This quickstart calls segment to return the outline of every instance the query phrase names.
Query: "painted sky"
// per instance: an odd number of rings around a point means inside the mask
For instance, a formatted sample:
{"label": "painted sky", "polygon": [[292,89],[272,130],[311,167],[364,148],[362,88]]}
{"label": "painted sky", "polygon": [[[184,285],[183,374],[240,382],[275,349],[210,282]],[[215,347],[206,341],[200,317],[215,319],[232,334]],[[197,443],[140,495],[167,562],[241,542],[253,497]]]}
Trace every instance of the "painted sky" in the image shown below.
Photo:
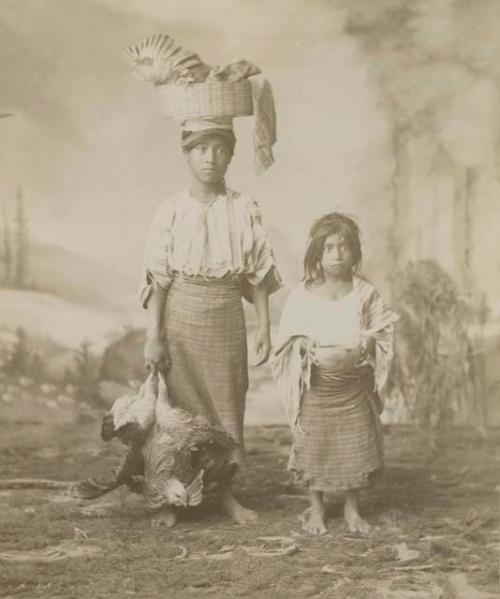
{"label": "painted sky", "polygon": [[360,215],[368,245],[375,251],[389,194],[391,168],[389,127],[357,42],[343,33],[345,15],[335,2],[296,0],[210,0],[2,0],[0,7],[0,45],[3,81],[0,91],[0,112],[13,112],[16,116],[0,122],[0,198],[11,210],[17,182],[23,185],[33,236],[98,259],[123,272],[138,272],[145,232],[157,202],[186,185],[187,175],[179,144],[178,124],[163,118],[152,86],[133,79],[121,53],[127,45],[153,33],[165,32],[210,63],[219,65],[241,57],[258,64],[273,85],[278,116],[278,140],[275,166],[260,178],[254,175],[251,141],[252,119],[237,119],[238,149],[228,176],[229,185],[259,198],[267,224],[290,236],[290,243],[300,254],[310,220],[337,207]]}

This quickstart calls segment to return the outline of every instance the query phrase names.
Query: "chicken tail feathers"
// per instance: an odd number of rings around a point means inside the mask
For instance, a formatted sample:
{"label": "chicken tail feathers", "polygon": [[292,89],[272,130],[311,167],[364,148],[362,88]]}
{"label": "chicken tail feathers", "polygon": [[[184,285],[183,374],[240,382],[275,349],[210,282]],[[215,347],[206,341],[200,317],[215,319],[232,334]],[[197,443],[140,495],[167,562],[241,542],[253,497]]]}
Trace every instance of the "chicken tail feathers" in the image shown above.
{"label": "chicken tail feathers", "polygon": [[200,470],[193,480],[189,484],[186,488],[187,497],[187,501],[189,506],[199,506],[203,499],[204,477],[204,470]]}
{"label": "chicken tail feathers", "polygon": [[238,468],[238,463],[231,461],[225,461],[221,460],[212,462],[205,470],[203,482],[204,484],[204,493],[207,498],[214,497],[220,494],[220,492],[230,486]]}

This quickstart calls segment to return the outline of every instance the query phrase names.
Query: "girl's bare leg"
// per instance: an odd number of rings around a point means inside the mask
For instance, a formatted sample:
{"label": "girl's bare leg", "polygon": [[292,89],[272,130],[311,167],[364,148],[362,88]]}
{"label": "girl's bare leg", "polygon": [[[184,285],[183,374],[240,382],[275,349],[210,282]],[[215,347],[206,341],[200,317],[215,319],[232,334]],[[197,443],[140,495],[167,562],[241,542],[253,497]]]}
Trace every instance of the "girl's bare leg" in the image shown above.
{"label": "girl's bare leg", "polygon": [[371,526],[363,519],[361,517],[359,513],[358,492],[355,490],[351,490],[346,493],[344,508],[344,519],[348,527],[350,532],[356,533],[357,532],[365,534],[369,533],[371,530]]}
{"label": "girl's bare leg", "polygon": [[310,506],[301,517],[303,529],[312,534],[319,535],[327,533],[326,520],[326,511],[323,502],[323,492],[309,489]]}
{"label": "girl's bare leg", "polygon": [[233,494],[230,488],[223,492],[221,499],[221,509],[227,514],[236,522],[240,524],[251,524],[256,522],[258,518],[257,513],[249,509],[242,506],[236,499]]}

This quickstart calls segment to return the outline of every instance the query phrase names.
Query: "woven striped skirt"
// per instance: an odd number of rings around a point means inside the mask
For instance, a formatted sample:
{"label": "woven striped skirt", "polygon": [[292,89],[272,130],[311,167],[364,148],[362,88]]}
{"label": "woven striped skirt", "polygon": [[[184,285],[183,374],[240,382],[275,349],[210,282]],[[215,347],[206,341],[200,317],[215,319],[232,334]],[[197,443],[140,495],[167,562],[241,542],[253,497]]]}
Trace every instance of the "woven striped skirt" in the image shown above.
{"label": "woven striped skirt", "polygon": [[168,290],[163,321],[168,355],[171,363],[166,379],[169,393],[176,404],[195,415],[202,415],[215,424],[220,424],[237,442],[243,451],[243,423],[248,377],[246,333],[240,286],[237,280],[188,278],[176,274]]}
{"label": "woven striped skirt", "polygon": [[380,422],[375,405],[367,386],[366,379],[372,373],[364,369],[338,374],[321,367],[321,362],[319,367],[312,367],[310,388],[304,392],[301,402],[300,425],[295,432],[289,467],[297,481],[307,483],[310,489],[333,493],[338,493],[366,486],[375,474],[379,473],[383,467],[383,442]]}

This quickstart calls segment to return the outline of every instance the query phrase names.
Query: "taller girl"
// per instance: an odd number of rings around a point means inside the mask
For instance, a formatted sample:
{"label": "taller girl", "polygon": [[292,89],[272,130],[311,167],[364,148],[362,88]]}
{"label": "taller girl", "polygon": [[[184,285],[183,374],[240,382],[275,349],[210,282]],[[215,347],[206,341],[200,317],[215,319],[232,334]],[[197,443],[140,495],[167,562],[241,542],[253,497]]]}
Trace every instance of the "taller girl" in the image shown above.
{"label": "taller girl", "polygon": [[[128,57],[138,70],[155,63],[158,71],[147,77],[158,85],[164,101],[164,109],[168,116],[182,116],[181,146],[187,162],[190,180],[186,189],[161,203],[153,219],[146,243],[142,303],[150,311],[144,357],[151,370],[165,369],[169,394],[177,404],[196,415],[204,415],[210,422],[222,425],[236,440],[242,454],[243,448],[243,421],[248,380],[246,331],[241,296],[254,303],[258,322],[255,340],[257,364],[268,360],[271,347],[268,296],[281,285],[271,247],[262,224],[259,208],[255,200],[228,187],[225,178],[236,144],[231,117],[255,113],[257,123],[255,135],[257,165],[262,171],[272,163],[271,147],[275,140],[273,106],[271,88],[266,81],[250,84],[246,80],[260,71],[253,65],[241,61],[223,69],[208,67],[195,55],[180,49],[166,36],[154,36],[144,43],[130,49]],[[227,488],[222,498],[222,506],[237,522],[255,520],[255,513],[242,507]],[[175,514],[167,511],[162,518],[166,525],[175,524]],[[259,108],[264,108],[266,116],[259,118]]]}

